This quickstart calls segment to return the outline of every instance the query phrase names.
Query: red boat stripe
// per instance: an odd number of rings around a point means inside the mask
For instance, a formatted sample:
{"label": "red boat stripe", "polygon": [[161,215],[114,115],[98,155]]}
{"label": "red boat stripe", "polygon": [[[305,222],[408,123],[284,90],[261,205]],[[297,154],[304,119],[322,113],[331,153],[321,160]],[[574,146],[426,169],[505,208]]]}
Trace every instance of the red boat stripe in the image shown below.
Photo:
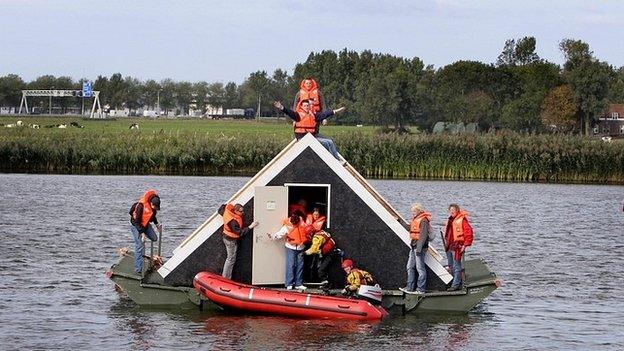
{"label": "red boat stripe", "polygon": [[[365,312],[361,312],[357,311],[340,309],[334,308],[330,308],[318,306],[319,307],[311,307],[315,309],[343,314],[348,314],[365,316],[369,315]],[[197,283],[207,289],[216,294],[230,298],[242,301],[248,301],[242,299],[237,296],[225,293],[219,289],[214,289],[210,286],[199,280],[196,280]],[[292,307],[299,308],[308,309],[308,307],[300,306],[290,303],[285,303],[277,302],[270,300],[253,300],[257,303],[262,303],[275,305]]]}

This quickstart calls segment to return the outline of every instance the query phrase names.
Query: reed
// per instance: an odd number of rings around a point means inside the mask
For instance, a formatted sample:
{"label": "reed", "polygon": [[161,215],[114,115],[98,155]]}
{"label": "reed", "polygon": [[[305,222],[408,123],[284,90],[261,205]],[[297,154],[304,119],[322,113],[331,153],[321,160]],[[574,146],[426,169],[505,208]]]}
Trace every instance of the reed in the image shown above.
{"label": "reed", "polygon": [[[379,135],[356,133],[336,133],[335,141],[340,151],[348,161],[367,178],[402,178],[541,182],[624,183],[624,142],[605,143],[596,139],[556,135],[523,135],[512,133],[477,135]],[[89,131],[70,132],[59,130],[42,131],[25,129],[0,130],[0,172],[100,174],[164,174],[187,175],[251,175],[268,163],[291,139],[287,134],[212,133],[183,131],[162,133],[152,131],[125,131],[121,132]]]}

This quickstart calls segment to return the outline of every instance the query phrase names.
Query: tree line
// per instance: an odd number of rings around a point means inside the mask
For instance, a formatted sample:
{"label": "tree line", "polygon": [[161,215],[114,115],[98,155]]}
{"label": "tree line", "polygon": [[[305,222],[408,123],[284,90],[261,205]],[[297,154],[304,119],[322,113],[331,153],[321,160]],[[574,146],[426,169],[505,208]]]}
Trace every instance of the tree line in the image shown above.
{"label": "tree line", "polygon": [[[604,113],[609,103],[624,103],[624,67],[617,68],[595,57],[588,44],[580,40],[564,39],[558,44],[566,62],[561,66],[541,58],[536,51],[536,41],[533,36],[507,40],[495,63],[461,60],[437,69],[418,58],[407,58],[367,51],[358,52],[349,50],[312,52],[305,62],[296,64],[292,75],[279,68],[271,74],[264,71],[253,72],[241,84],[175,81],[171,79],[144,81],[117,73],[110,76],[98,76],[93,85],[93,90],[99,90],[102,103],[114,109],[160,108],[166,111],[177,109],[180,114],[186,114],[191,107],[202,112],[208,105],[226,108],[256,108],[261,116],[275,116],[279,113],[271,105],[275,99],[290,105],[302,79],[313,76],[319,84],[327,107],[347,106],[347,112],[336,117],[337,123],[352,124],[393,125],[397,130],[413,124],[428,130],[438,121],[472,123],[478,123],[483,130],[504,128],[522,132],[556,131],[589,133],[592,123]],[[75,82],[72,78],[46,75],[27,83],[17,75],[11,74],[0,78],[0,106],[18,106],[22,89],[80,89],[85,78]],[[60,99],[54,104],[75,104],[75,101]],[[39,98],[34,104],[46,105],[48,100]]]}

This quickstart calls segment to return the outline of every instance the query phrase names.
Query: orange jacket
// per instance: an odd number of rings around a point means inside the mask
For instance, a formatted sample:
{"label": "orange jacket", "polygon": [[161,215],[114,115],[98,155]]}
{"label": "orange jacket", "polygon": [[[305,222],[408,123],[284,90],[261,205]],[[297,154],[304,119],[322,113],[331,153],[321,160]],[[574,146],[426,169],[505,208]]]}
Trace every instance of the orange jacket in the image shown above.
{"label": "orange jacket", "polygon": [[431,214],[427,212],[421,212],[419,215],[412,219],[410,226],[410,238],[413,240],[419,240],[420,236],[420,225],[421,223],[425,218],[430,224],[431,220]]}
{"label": "orange jacket", "polygon": [[311,100],[311,111],[314,113],[318,112],[322,109],[321,102],[320,92],[319,91],[317,82],[313,79],[309,79],[312,83],[310,89],[306,89],[304,85],[305,79],[300,82],[300,88],[297,100],[295,106],[295,111],[299,111],[301,108],[301,104],[303,100]]}
{"label": "orange jacket", "polygon": [[287,227],[288,231],[286,238],[286,242],[294,246],[298,246],[305,243],[309,241],[308,232],[306,229],[305,221],[301,220],[297,225],[293,225],[287,217],[283,223]]}
{"label": "orange jacket", "polygon": [[316,117],[313,112],[311,108],[309,113],[307,113],[301,109],[298,109],[297,112],[299,115],[300,119],[294,123],[294,133],[301,134],[308,133],[312,133],[312,134],[316,133],[317,127]]}
{"label": "orange jacket", "polygon": [[234,239],[240,238],[240,234],[232,231],[228,224],[232,220],[236,220],[239,226],[239,228],[243,228],[243,220],[242,216],[235,212],[233,204],[227,204],[224,211],[223,218],[223,234]]}
{"label": "orange jacket", "polygon": [[449,218],[445,228],[446,249],[448,249],[452,244],[456,244],[460,246],[471,246],[473,239],[473,231],[468,221],[468,212],[464,211],[460,211],[454,218]]}
{"label": "orange jacket", "polygon": [[306,224],[311,227],[310,230],[313,233],[317,232],[323,229],[324,223],[325,225],[326,218],[325,216],[321,216],[316,220],[313,219],[313,215],[309,213],[306,220]]}
{"label": "orange jacket", "polygon": [[137,218],[136,207],[135,208],[135,212],[133,213],[133,217],[136,223],[137,222],[141,224],[139,225],[143,228],[147,227],[148,224],[154,213],[150,202],[151,198],[157,195],[157,192],[153,189],[148,189],[142,196],[139,201],[142,206],[142,212],[141,219]]}

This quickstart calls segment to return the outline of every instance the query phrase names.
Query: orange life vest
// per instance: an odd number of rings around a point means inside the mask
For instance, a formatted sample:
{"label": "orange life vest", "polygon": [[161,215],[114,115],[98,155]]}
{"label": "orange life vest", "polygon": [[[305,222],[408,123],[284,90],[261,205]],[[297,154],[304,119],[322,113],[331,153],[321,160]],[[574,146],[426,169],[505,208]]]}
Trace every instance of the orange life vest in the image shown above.
{"label": "orange life vest", "polygon": [[330,234],[324,231],[319,231],[314,235],[316,236],[320,236],[324,238],[325,240],[323,244],[321,246],[321,253],[322,255],[326,255],[332,251],[335,246],[335,241],[332,239]]}
{"label": "orange life vest", "polygon": [[410,226],[410,238],[413,240],[419,240],[420,236],[420,226],[421,222],[425,219],[430,223],[431,221],[431,214],[427,212],[421,212],[419,215],[412,219]]}
{"label": "orange life vest", "polygon": [[[445,235],[447,235],[447,245],[451,243],[463,243],[464,241],[463,223],[464,219],[468,216],[468,212],[464,211],[459,211],[453,220],[452,218],[450,237],[448,234],[448,227],[445,227]],[[447,221],[447,226],[449,225]]]}
{"label": "orange life vest", "polygon": [[311,231],[313,232],[317,232],[323,229],[324,223],[325,225],[326,218],[325,216],[321,216],[316,220],[313,219],[313,215],[310,213],[307,217],[306,223],[310,226],[311,226]]}
{"label": "orange life vest", "polygon": [[243,228],[243,220],[242,216],[235,212],[233,204],[227,204],[224,211],[223,218],[223,234],[234,239],[240,238],[240,234],[236,233],[232,231],[228,224],[233,218],[238,224],[241,229]]}
{"label": "orange life vest", "polygon": [[314,114],[311,110],[307,113],[301,109],[297,110],[300,120],[294,123],[294,133],[299,134],[308,133],[312,133],[312,134],[316,133],[317,125],[316,118]]}
{"label": "orange life vest", "polygon": [[304,83],[306,79],[301,81],[298,99],[295,108],[297,111],[301,109],[301,105],[302,101],[307,100],[311,101],[310,108],[313,113],[319,112],[322,108],[320,99],[320,95],[317,82],[313,79],[309,79],[312,83],[312,87],[308,90],[305,88]]}
{"label": "orange life vest", "polygon": [[[154,213],[154,211],[151,206],[150,199],[158,194],[154,189],[148,189],[142,196],[139,201],[143,208],[142,211],[142,215],[140,219],[140,224],[142,228],[148,227],[147,226]],[[139,220],[137,217],[136,208],[135,206],[135,211],[133,217],[135,221]]]}
{"label": "orange life vest", "polygon": [[306,226],[305,221],[301,220],[297,225],[293,225],[287,217],[283,223],[288,228],[288,233],[286,236],[286,242],[292,245],[297,246],[301,245],[309,241],[308,235],[309,231],[306,230]]}

